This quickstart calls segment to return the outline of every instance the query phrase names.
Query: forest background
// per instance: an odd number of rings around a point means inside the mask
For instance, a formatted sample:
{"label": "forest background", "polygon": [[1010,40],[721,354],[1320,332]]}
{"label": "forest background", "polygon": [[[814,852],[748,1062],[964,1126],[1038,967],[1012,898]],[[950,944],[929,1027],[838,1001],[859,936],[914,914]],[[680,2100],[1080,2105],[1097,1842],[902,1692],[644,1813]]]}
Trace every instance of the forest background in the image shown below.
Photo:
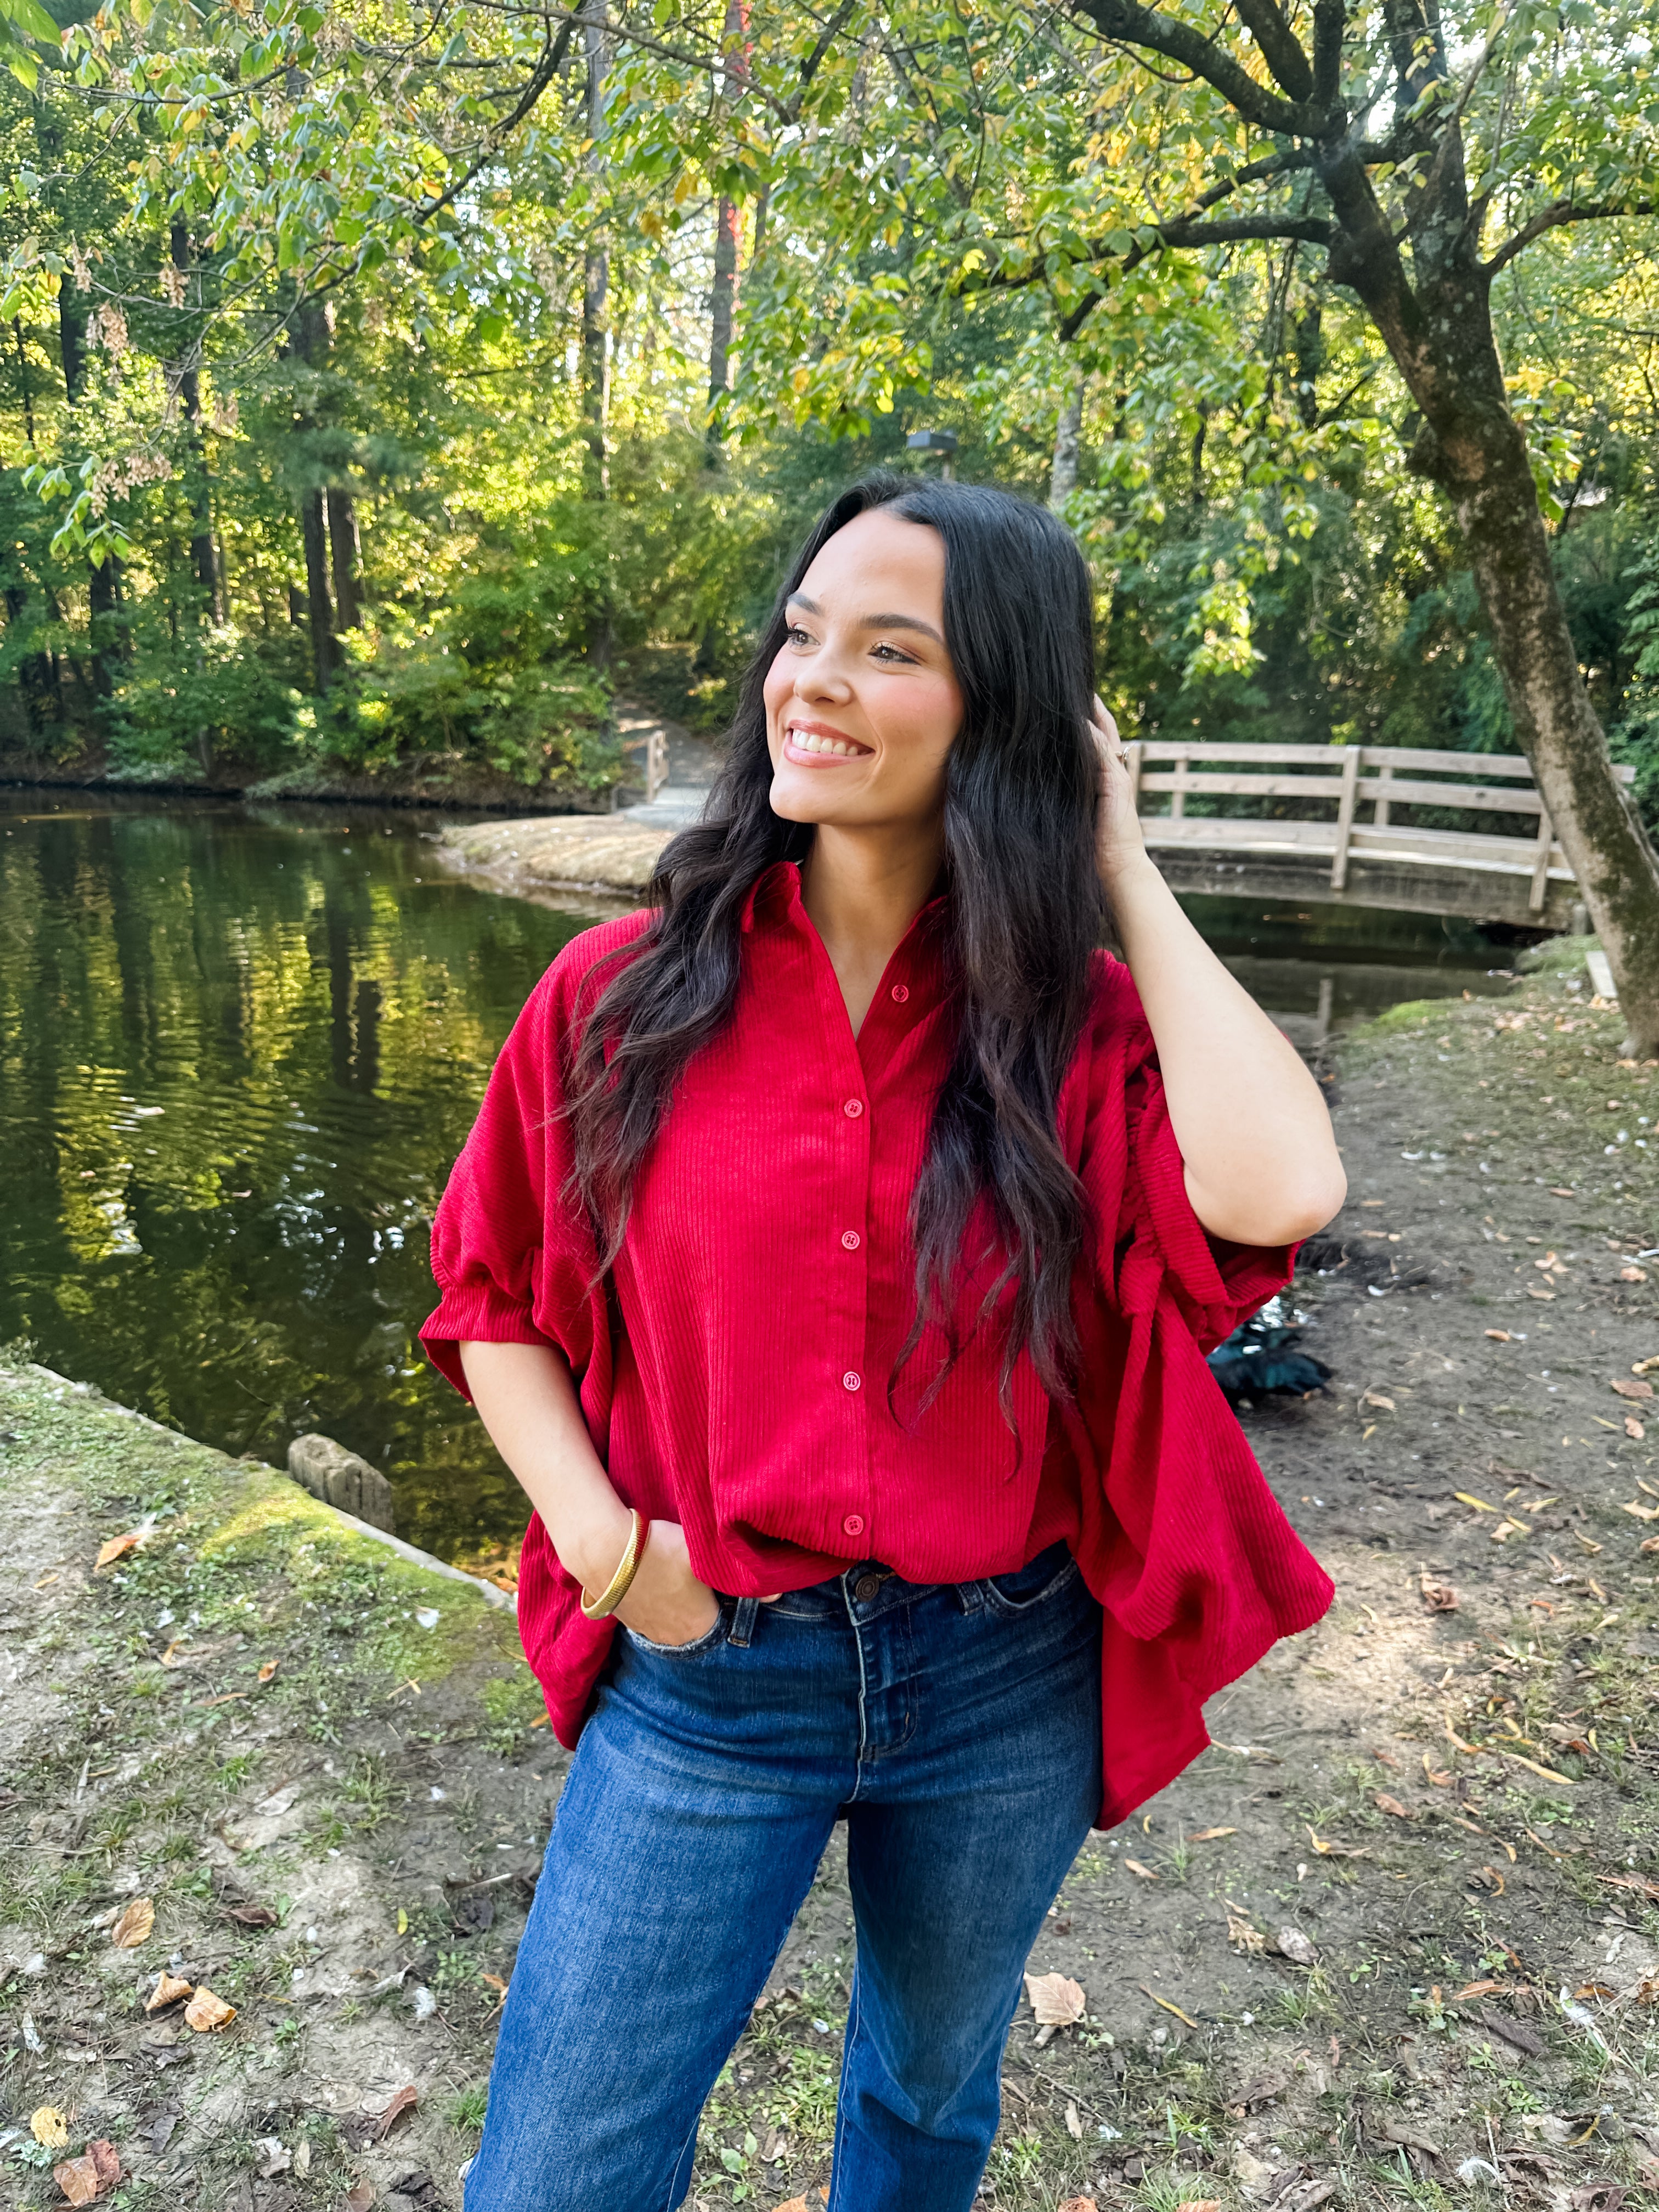
{"label": "forest background", "polygon": [[[1075,14],[1032,0],[531,6],[508,0],[75,7],[3,0],[9,72],[1,73],[0,773],[599,805],[623,772],[611,711],[619,695],[717,730],[794,541],[835,488],[874,465],[936,469],[911,434],[953,432],[956,474],[1050,499],[1076,531],[1097,577],[1103,689],[1130,734],[1514,750],[1518,738],[1454,483],[1424,455],[1424,416],[1376,310],[1340,260],[1298,132],[1319,94],[1273,46],[1296,9],[1149,11],[1106,0]],[[1584,685],[1649,822],[1659,817],[1659,321],[1651,8],[1501,6],[1375,11],[1324,0],[1310,21],[1335,21],[1350,135],[1402,238],[1442,185],[1449,132],[1478,205],[1493,331]]]}

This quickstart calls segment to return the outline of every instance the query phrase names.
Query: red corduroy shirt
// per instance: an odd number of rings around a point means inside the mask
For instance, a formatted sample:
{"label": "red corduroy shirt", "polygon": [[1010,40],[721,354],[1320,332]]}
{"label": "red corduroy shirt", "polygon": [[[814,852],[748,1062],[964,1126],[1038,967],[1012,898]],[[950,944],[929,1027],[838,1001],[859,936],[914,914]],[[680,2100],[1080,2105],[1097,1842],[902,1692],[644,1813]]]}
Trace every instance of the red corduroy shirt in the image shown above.
{"label": "red corduroy shirt", "polygon": [[[982,1261],[960,1284],[963,1350],[942,1389],[919,1407],[945,1347],[931,1327],[890,1393],[890,1378],[915,1312],[908,1206],[956,1032],[939,945],[945,902],[926,908],[893,956],[856,1040],[828,956],[802,905],[798,868],[781,863],[763,876],[746,908],[734,1018],[688,1065],[636,1185],[609,1297],[584,1210],[568,1200],[571,1132],[562,1109],[574,1040],[604,981],[593,963],[645,932],[651,916],[635,913],[578,936],[557,957],[509,1036],[435,1218],[432,1258],[442,1298],[422,1334],[439,1369],[465,1390],[457,1347],[469,1340],[549,1344],[568,1358],[594,1445],[623,1502],[684,1525],[694,1571],[715,1589],[743,1596],[806,1586],[871,1559],[923,1585],[1007,1572],[1064,1538],[1103,1608],[1104,1827],[1122,1819],[1205,1747],[1202,1701],[1327,1609],[1334,1586],[1290,1529],[1202,1356],[1287,1280],[1291,1255],[1211,1239],[1193,1214],[1147,1024],[1127,968],[1097,955],[1089,1016],[1059,1101],[1060,1140],[1087,1196],[1095,1249],[1073,1285],[1083,1361],[1075,1401],[1051,1406],[1027,1357],[1012,1376],[1012,1428],[998,1405],[998,1333],[972,1324],[997,1269]],[[574,1745],[615,1631],[580,1614],[578,1587],[532,1518],[522,1552],[520,1632],[561,1741]],[[976,1222],[965,1249],[988,1245]]]}

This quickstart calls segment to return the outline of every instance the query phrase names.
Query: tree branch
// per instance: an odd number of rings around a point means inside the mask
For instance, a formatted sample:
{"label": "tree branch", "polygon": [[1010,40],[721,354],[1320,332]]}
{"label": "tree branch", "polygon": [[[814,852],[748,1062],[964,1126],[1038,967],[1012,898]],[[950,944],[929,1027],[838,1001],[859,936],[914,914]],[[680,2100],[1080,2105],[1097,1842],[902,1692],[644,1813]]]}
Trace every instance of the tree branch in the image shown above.
{"label": "tree branch", "polygon": [[1346,0],[1315,0],[1312,100],[1317,106],[1328,108],[1335,106],[1340,86],[1341,52],[1346,21]]}
{"label": "tree branch", "polygon": [[[1117,265],[1118,273],[1124,276],[1158,252],[1194,250],[1217,245],[1269,240],[1296,240],[1328,247],[1334,234],[1334,226],[1318,218],[1266,215],[1229,218],[1212,222],[1185,217],[1158,228],[1158,234],[1151,245],[1136,244]],[[1102,295],[1103,288],[1090,293],[1060,325],[1058,335],[1062,343],[1069,343]]]}
{"label": "tree branch", "polygon": [[1288,100],[1255,81],[1237,60],[1195,29],[1132,0],[1074,0],[1075,10],[1087,16],[1105,37],[1159,54],[1207,82],[1239,114],[1261,130],[1282,136],[1324,136],[1336,120],[1328,110],[1302,100]]}
{"label": "tree branch", "polygon": [[1314,88],[1313,71],[1301,46],[1287,25],[1276,0],[1233,0],[1239,16],[1254,38],[1279,87],[1293,100],[1305,102],[1311,98]]}
{"label": "tree branch", "polygon": [[1490,279],[1534,240],[1553,228],[1584,222],[1649,217],[1659,212],[1659,200],[1578,204],[1563,200],[1547,206],[1504,243],[1481,267]]}

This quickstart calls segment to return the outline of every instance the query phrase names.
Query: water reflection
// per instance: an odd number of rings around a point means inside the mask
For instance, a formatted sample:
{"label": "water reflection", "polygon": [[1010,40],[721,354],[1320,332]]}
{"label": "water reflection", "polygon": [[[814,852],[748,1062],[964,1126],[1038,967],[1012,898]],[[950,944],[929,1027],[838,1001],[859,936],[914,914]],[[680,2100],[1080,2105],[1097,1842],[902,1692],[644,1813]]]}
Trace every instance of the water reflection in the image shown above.
{"label": "water reflection", "polygon": [[0,1135],[9,1160],[0,1337],[32,1339],[43,1361],[195,1436],[280,1461],[292,1434],[319,1427],[384,1468],[394,1483],[400,1532],[443,1553],[521,1526],[519,1495],[470,1415],[421,1361],[411,1333],[430,1302],[427,1250],[430,1212],[501,1042],[537,976],[582,920],[473,891],[432,869],[414,820],[319,811],[313,824],[227,806],[53,805],[35,794],[0,811]]}
{"label": "water reflection", "polygon": [[[432,1206],[472,1116],[495,1054],[538,974],[583,920],[478,891],[437,873],[421,841],[421,818],[168,802],[64,800],[0,793],[0,1131],[7,1166],[0,1338],[32,1338],[43,1361],[189,1433],[280,1462],[294,1433],[319,1428],[384,1468],[393,1481],[400,1532],[443,1555],[520,1533],[524,1507],[477,1424],[420,1358],[411,1334],[431,1302],[427,1238]],[[1251,989],[1297,1038],[1406,997],[1482,988],[1497,954],[1468,926],[1194,899],[1194,915]]]}

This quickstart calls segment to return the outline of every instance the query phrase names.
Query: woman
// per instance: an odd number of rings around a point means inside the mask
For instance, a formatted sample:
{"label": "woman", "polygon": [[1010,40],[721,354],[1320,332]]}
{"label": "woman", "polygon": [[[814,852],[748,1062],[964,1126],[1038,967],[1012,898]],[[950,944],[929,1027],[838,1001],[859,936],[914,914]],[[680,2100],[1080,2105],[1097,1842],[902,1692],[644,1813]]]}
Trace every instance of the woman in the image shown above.
{"label": "woman", "polygon": [[[838,1815],[845,1815],[858,1950],[836,2121],[830,2212],[955,2212],[971,2204],[999,2118],[999,2064],[1030,1947],[1090,1825],[1116,1822],[1203,1747],[1202,1699],[1326,1609],[1332,1588],[1284,1522],[1200,1356],[1287,1279],[1291,1246],[1339,1206],[1345,1186],[1321,1095],[1294,1052],[1200,942],[1145,854],[1116,729],[1092,697],[1090,583],[1073,540],[1047,513],[994,489],[878,478],[839,498],[803,549],[750,677],[708,817],[664,853],[647,910],[586,933],[561,953],[509,1038],[436,1219],[431,1356],[468,1393],[535,1508],[520,1572],[521,1628],[562,1741],[576,1745],[506,2006],[469,2212],[659,2212],[685,2195],[702,2106],[763,1985]],[[1096,951],[1109,911],[1127,966]]]}

